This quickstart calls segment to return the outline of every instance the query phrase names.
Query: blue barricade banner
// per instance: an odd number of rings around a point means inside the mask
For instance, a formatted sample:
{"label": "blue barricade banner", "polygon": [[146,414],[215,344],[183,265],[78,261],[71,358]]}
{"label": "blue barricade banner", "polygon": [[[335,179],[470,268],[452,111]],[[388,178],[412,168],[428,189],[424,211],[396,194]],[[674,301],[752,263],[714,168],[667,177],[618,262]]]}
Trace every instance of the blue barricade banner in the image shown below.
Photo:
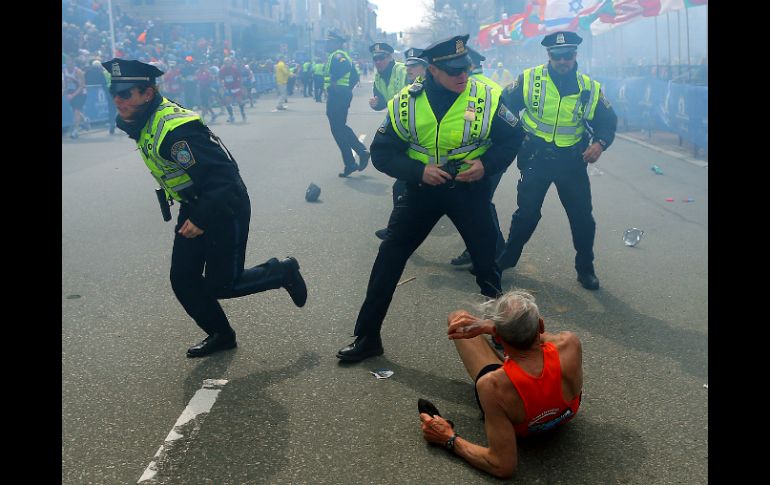
{"label": "blue barricade banner", "polygon": [[595,77],[603,85],[603,91],[615,110],[619,118],[624,119],[627,124],[638,128],[674,132],[690,143],[705,148],[708,144],[708,87],[676,83],[649,77],[617,78],[607,78]]}

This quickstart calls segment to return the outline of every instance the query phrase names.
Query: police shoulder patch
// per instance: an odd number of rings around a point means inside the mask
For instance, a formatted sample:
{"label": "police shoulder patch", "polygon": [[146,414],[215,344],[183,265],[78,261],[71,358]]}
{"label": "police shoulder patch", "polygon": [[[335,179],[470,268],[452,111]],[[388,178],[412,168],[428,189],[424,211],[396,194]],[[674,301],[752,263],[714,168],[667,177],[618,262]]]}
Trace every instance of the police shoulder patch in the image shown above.
{"label": "police shoulder patch", "polygon": [[500,104],[500,107],[498,111],[498,116],[511,126],[515,127],[519,120],[504,104]]}
{"label": "police shoulder patch", "polygon": [[171,149],[171,156],[173,160],[179,164],[182,168],[186,169],[195,164],[195,160],[191,150],[187,142],[183,140],[174,143]]}
{"label": "police shoulder patch", "polygon": [[389,115],[386,115],[383,121],[377,130],[380,133],[385,134],[387,125],[390,121]]}

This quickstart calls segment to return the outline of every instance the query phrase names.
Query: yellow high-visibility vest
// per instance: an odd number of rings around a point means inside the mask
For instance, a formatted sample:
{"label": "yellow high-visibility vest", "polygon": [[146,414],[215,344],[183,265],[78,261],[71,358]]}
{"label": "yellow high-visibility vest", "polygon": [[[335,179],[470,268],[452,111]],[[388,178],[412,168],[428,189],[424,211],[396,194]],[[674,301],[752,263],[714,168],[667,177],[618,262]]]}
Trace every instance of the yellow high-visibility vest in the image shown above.
{"label": "yellow high-visibility vest", "polygon": [[[464,93],[460,94],[438,124],[424,91],[413,97],[409,92],[409,87],[404,88],[388,102],[388,110],[391,123],[397,135],[403,140],[409,142],[408,156],[425,164],[433,163],[444,166],[448,161],[469,160],[477,158],[487,151],[491,144],[489,137],[493,120],[499,103],[501,91],[469,77]],[[469,164],[463,162],[457,172],[461,172],[471,168]]]}
{"label": "yellow high-visibility vest", "polygon": [[162,158],[159,153],[160,147],[166,135],[172,130],[186,123],[200,119],[198,113],[185,109],[164,97],[161,103],[142,129],[136,143],[144,161],[152,175],[169,196],[182,203],[185,199],[178,192],[192,186],[193,182],[183,167],[175,161]]}
{"label": "yellow high-visibility vest", "polygon": [[574,145],[580,141],[585,131],[583,120],[593,120],[600,96],[600,84],[583,73],[577,72],[577,79],[580,89],[578,93],[562,97],[553,82],[549,81],[548,72],[545,64],[535,67],[524,70],[523,77],[523,95],[526,108],[522,117],[523,127],[525,131],[541,138],[547,142],[554,142],[556,146],[565,147]]}

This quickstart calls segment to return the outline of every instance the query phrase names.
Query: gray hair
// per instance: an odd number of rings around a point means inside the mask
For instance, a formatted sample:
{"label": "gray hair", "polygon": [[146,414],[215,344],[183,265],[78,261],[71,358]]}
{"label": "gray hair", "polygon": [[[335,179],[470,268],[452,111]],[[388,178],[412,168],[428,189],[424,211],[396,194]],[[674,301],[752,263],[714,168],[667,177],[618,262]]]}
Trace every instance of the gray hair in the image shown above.
{"label": "gray hair", "polygon": [[491,319],[494,323],[498,336],[507,343],[517,349],[525,350],[529,348],[538,336],[539,322],[541,317],[533,295],[524,290],[511,290],[494,300],[490,300],[480,305],[480,309],[483,313],[483,319]]}

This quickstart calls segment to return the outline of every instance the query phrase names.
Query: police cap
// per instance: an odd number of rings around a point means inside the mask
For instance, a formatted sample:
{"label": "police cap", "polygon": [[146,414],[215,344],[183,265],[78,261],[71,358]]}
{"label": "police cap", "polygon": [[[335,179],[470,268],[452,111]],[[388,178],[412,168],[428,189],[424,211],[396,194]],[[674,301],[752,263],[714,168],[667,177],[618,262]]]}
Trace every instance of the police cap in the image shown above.
{"label": "police cap", "polygon": [[455,36],[436,42],[425,48],[421,56],[428,61],[428,63],[433,64],[440,68],[444,67],[457,68],[469,67],[472,64],[467,45],[469,34]]}
{"label": "police cap", "polygon": [[306,191],[305,197],[306,201],[311,202],[317,201],[320,195],[321,191],[320,187],[319,187],[312,182],[308,187]]}
{"label": "police cap", "polygon": [[389,55],[394,53],[394,48],[388,44],[383,42],[373,43],[369,48],[369,50],[373,57],[380,55]]}
{"label": "police cap", "polygon": [[405,60],[405,65],[407,66],[422,65],[427,66],[427,61],[421,57],[423,50],[418,48],[412,47],[404,52]]}
{"label": "police cap", "polygon": [[161,76],[165,73],[155,66],[141,62],[137,60],[129,60],[117,58],[113,58],[112,60],[101,63],[104,68],[111,74],[110,92],[113,94],[138,86],[143,86],[151,84],[155,84],[155,78]]}
{"label": "police cap", "polygon": [[346,42],[347,38],[341,34],[336,31],[332,30],[329,30],[326,35],[326,40],[329,41]]}
{"label": "police cap", "polygon": [[473,64],[476,66],[480,66],[482,61],[486,60],[486,57],[477,51],[471,48],[468,48],[469,55]]}
{"label": "police cap", "polygon": [[555,49],[558,51],[563,51],[576,50],[578,45],[584,40],[576,33],[569,31],[559,31],[545,36],[541,42],[541,45],[545,46],[549,52]]}

